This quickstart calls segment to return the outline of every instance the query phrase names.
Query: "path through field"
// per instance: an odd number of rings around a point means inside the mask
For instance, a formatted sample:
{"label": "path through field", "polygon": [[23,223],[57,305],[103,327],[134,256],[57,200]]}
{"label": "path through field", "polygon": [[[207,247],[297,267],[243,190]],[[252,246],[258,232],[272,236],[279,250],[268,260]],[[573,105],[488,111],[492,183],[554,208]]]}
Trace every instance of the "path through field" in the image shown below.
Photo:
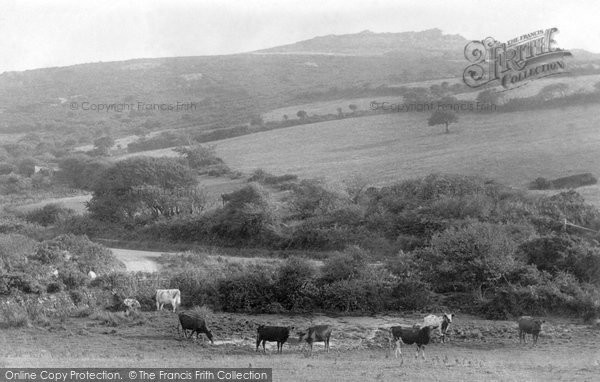
{"label": "path through field", "polygon": [[117,258],[125,264],[127,270],[131,272],[157,272],[159,269],[159,265],[156,259],[161,256],[162,252],[145,251],[113,248],[109,248]]}

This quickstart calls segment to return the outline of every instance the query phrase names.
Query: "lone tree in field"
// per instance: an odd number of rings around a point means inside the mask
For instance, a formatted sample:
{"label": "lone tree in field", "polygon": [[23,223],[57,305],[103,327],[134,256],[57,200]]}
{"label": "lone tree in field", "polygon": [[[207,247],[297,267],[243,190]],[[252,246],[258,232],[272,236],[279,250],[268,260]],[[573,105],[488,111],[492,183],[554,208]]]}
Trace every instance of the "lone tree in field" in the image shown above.
{"label": "lone tree in field", "polygon": [[306,119],[308,116],[307,112],[303,110],[299,110],[301,111],[298,111],[296,115],[302,120]]}
{"label": "lone tree in field", "polygon": [[352,113],[356,112],[356,111],[358,108],[358,106],[354,104],[351,104],[350,103],[349,108],[352,112]]}
{"label": "lone tree in field", "polygon": [[458,121],[458,117],[455,113],[451,111],[437,110],[431,116],[428,120],[428,125],[431,126],[443,124],[445,125],[445,132],[449,134],[449,124],[454,123]]}

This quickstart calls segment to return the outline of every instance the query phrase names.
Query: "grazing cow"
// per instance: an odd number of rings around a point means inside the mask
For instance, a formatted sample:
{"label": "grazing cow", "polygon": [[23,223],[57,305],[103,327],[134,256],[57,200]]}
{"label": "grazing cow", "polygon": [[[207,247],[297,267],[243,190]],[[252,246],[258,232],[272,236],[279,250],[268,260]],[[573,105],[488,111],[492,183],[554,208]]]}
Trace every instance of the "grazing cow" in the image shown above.
{"label": "grazing cow", "polygon": [[277,342],[277,352],[282,353],[284,343],[288,340],[290,332],[295,328],[292,326],[285,327],[260,325],[257,329],[256,351],[258,351],[260,343],[262,342],[263,350],[266,354],[265,343],[266,341],[271,342]]}
{"label": "grazing cow", "polygon": [[398,357],[398,352],[402,356],[401,347],[401,341],[408,345],[417,344],[417,351],[415,357],[418,357],[419,351],[421,349],[423,359],[425,359],[424,350],[425,345],[429,344],[431,337],[431,331],[437,328],[436,326],[426,326],[422,328],[412,327],[394,326],[390,328],[391,334],[391,339],[395,346],[395,356]]}
{"label": "grazing cow", "polygon": [[211,344],[214,344],[212,332],[207,327],[205,319],[200,314],[193,312],[182,312],[178,314],[179,318],[178,333],[180,333],[179,329],[180,325],[182,330],[185,337],[188,338],[187,334],[187,330],[191,330],[190,338],[192,337],[195,331],[196,335],[196,339],[198,339],[199,333],[204,333],[208,338],[211,342]]}
{"label": "grazing cow", "polygon": [[309,344],[310,348],[310,354],[312,354],[313,346],[313,342],[324,342],[326,351],[329,352],[329,346],[330,338],[333,328],[329,325],[318,325],[309,328],[307,332],[302,332],[298,333],[299,337],[299,342],[302,342],[304,340]]}
{"label": "grazing cow", "polygon": [[50,275],[54,277],[58,277],[59,275],[59,271],[57,269],[53,269],[50,274]]}
{"label": "grazing cow", "polygon": [[95,280],[97,277],[96,273],[94,271],[90,270],[88,273],[88,276],[90,280]]}
{"label": "grazing cow", "polygon": [[127,313],[129,313],[132,311],[137,311],[141,309],[141,306],[138,300],[130,298],[127,298],[123,300],[123,306],[124,306]]}
{"label": "grazing cow", "polygon": [[527,343],[526,340],[526,334],[532,334],[533,342],[535,344],[537,343],[538,337],[541,330],[542,325],[546,321],[538,319],[534,319],[529,316],[523,316],[518,319],[519,337],[520,343],[523,342]]}
{"label": "grazing cow", "polygon": [[445,341],[447,330],[452,321],[454,317],[454,314],[445,313],[441,316],[437,316],[432,314],[425,317],[423,321],[423,326],[434,326],[439,327],[439,333],[443,343]]}
{"label": "grazing cow", "polygon": [[173,312],[177,311],[177,307],[181,304],[181,294],[179,289],[157,289],[155,298],[156,300],[157,311],[163,309],[164,304],[171,304],[173,308]]}

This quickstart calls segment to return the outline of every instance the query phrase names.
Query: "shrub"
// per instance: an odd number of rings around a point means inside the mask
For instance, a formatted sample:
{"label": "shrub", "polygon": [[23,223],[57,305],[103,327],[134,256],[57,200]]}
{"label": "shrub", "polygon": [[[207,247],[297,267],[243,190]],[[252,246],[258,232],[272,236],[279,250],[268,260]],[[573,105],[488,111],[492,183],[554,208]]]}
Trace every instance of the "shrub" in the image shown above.
{"label": "shrub", "polygon": [[544,190],[551,189],[553,185],[551,181],[547,179],[542,177],[538,177],[529,185],[529,189],[536,190]]}
{"label": "shrub", "polygon": [[0,304],[0,328],[6,329],[9,328],[17,328],[27,326],[31,325],[30,324],[27,312],[23,307],[18,305],[14,303],[7,304],[5,301]]}
{"label": "shrub", "polygon": [[305,303],[312,305],[312,303],[306,301],[302,293],[302,289],[303,285],[315,278],[315,269],[307,260],[296,257],[290,257],[283,262],[277,271],[277,276],[274,288],[276,292],[277,301],[286,309],[302,310]]}
{"label": "shrub", "polygon": [[275,294],[274,281],[271,276],[264,273],[260,266],[250,267],[247,272],[233,276],[229,278],[220,280],[218,284],[218,288],[222,309],[229,312],[261,313],[266,312],[271,303],[275,301]]}
{"label": "shrub", "polygon": [[325,282],[330,283],[343,280],[348,280],[358,278],[366,265],[369,254],[364,251],[359,247],[354,246],[349,248],[346,252],[340,253],[336,253],[326,260],[321,270],[322,274],[321,279]]}
{"label": "shrub", "polygon": [[39,224],[43,226],[47,226],[56,223],[60,219],[74,214],[73,210],[63,207],[57,204],[48,204],[44,206],[44,207],[30,211],[25,216],[26,221]]}

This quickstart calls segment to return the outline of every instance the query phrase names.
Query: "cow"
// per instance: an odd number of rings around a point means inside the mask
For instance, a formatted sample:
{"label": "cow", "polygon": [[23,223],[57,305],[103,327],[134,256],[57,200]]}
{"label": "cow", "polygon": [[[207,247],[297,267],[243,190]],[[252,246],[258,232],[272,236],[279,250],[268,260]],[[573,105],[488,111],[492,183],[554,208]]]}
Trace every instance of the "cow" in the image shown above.
{"label": "cow", "polygon": [[138,311],[142,308],[138,300],[131,298],[127,298],[123,300],[123,305],[127,314],[131,313],[133,311]]}
{"label": "cow", "polygon": [[537,344],[538,337],[540,332],[541,332],[542,324],[545,323],[545,320],[535,319],[529,316],[523,316],[518,319],[519,337],[520,343],[522,342],[526,343],[526,334],[532,334],[533,342],[535,344]]}
{"label": "cow", "polygon": [[187,330],[191,330],[190,338],[196,332],[196,339],[198,339],[199,333],[204,333],[211,342],[211,344],[214,344],[213,337],[212,333],[207,326],[205,319],[200,314],[193,312],[181,312],[178,316],[179,318],[178,333],[181,333],[179,328],[180,326],[185,337],[188,338],[187,334]]}
{"label": "cow", "polygon": [[454,314],[445,313],[441,316],[437,316],[432,314],[427,316],[423,319],[423,326],[435,326],[439,327],[439,333],[441,337],[442,342],[445,342],[445,340],[448,328],[452,322],[453,318],[454,318]]}
{"label": "cow", "polygon": [[423,359],[425,359],[424,348],[431,340],[431,331],[437,328],[437,326],[425,326],[421,328],[413,327],[394,326],[390,328],[391,338],[390,338],[395,346],[395,356],[398,357],[398,352],[402,357],[401,346],[401,341],[408,345],[415,344],[417,345],[417,351],[415,356],[417,359],[420,350],[421,350]]}
{"label": "cow", "polygon": [[271,342],[277,342],[277,352],[282,353],[284,343],[288,340],[290,332],[295,328],[292,326],[285,327],[260,325],[257,329],[256,351],[258,351],[260,343],[262,342],[263,350],[266,354],[265,343],[266,341]]}
{"label": "cow", "polygon": [[304,340],[309,344],[310,348],[310,354],[312,354],[313,346],[313,342],[324,342],[326,351],[329,352],[329,346],[330,338],[333,328],[329,325],[317,325],[309,328],[307,332],[299,332],[299,342],[302,342]]}
{"label": "cow", "polygon": [[165,303],[166,304],[171,304],[174,312],[178,309],[177,308],[181,303],[181,294],[179,289],[158,289],[155,296],[157,311],[162,310]]}
{"label": "cow", "polygon": [[93,271],[91,269],[88,273],[88,278],[91,280],[95,280],[97,278],[97,274]]}

